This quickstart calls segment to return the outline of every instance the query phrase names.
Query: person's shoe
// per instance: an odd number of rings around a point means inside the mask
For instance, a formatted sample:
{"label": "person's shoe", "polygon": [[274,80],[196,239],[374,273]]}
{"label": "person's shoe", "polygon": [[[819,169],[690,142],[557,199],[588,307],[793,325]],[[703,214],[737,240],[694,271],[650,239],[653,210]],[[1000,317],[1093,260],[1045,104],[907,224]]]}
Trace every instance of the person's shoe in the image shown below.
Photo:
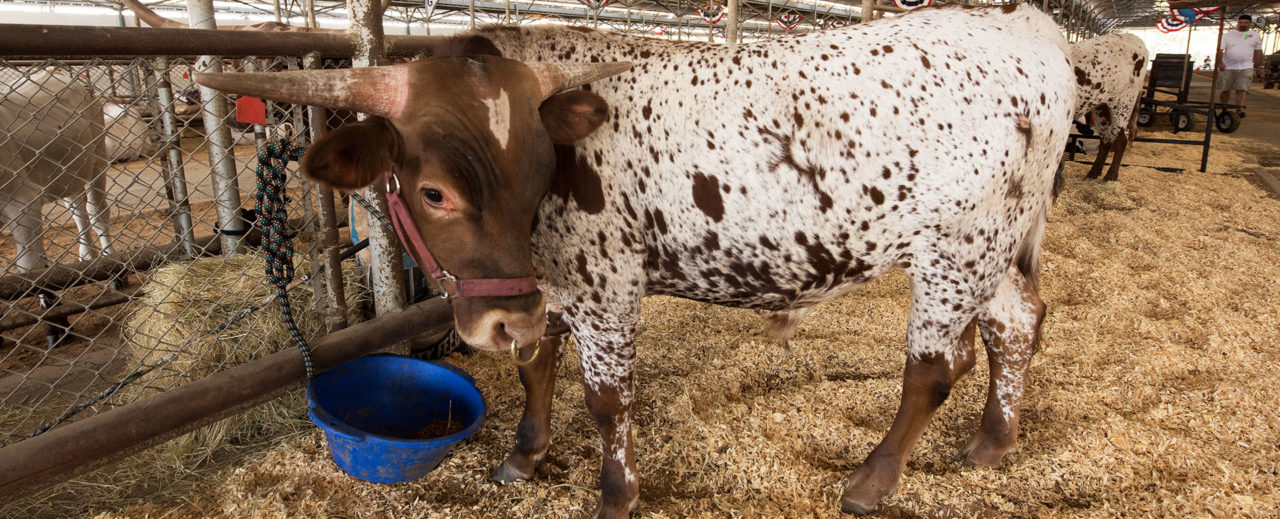
{"label": "person's shoe", "polygon": [[1243,110],[1238,110],[1237,109],[1236,114],[1239,119],[1241,119],[1245,118],[1246,114]]}

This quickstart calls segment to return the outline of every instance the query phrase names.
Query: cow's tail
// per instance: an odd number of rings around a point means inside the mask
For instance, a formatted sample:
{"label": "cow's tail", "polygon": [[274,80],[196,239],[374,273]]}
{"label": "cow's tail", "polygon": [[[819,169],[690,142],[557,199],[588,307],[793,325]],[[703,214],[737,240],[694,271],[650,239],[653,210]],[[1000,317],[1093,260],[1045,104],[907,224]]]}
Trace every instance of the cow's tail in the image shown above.
{"label": "cow's tail", "polygon": [[1025,279],[1038,291],[1038,284],[1039,266],[1042,240],[1047,223],[1049,207],[1049,203],[1045,203],[1036,216],[1034,221],[1024,236],[1018,248],[1014,258],[1014,265]]}

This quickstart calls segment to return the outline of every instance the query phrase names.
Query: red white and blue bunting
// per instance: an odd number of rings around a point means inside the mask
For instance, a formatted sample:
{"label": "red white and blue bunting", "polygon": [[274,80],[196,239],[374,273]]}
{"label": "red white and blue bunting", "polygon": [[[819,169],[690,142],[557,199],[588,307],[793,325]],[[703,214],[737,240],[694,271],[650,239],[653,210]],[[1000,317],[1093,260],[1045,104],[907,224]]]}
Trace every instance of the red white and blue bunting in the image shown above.
{"label": "red white and blue bunting", "polygon": [[784,13],[786,14],[781,14],[776,17],[775,21],[779,26],[788,31],[793,30],[800,24],[803,19],[802,15],[795,13]]}
{"label": "red white and blue bunting", "polygon": [[1196,8],[1190,9],[1176,9],[1170,8],[1170,17],[1156,22],[1155,27],[1163,33],[1168,33],[1180,30],[1190,25],[1206,15],[1215,13],[1221,10],[1222,6],[1209,9]]}
{"label": "red white and blue bunting", "polygon": [[933,3],[933,0],[894,0],[895,5],[900,8],[909,10],[930,5]]}
{"label": "red white and blue bunting", "polygon": [[598,11],[602,9],[610,3],[610,0],[579,0],[583,3],[592,11]]}
{"label": "red white and blue bunting", "polygon": [[725,14],[724,6],[711,6],[704,10],[700,8],[696,10],[698,15],[709,24],[713,25],[722,20]]}
{"label": "red white and blue bunting", "polygon": [[824,27],[828,29],[836,29],[845,27],[849,24],[846,21],[832,18],[833,19],[827,19],[823,21]]}
{"label": "red white and blue bunting", "polygon": [[664,35],[667,30],[669,29],[669,25],[663,25],[661,26],[656,26],[652,29],[652,33],[659,36]]}

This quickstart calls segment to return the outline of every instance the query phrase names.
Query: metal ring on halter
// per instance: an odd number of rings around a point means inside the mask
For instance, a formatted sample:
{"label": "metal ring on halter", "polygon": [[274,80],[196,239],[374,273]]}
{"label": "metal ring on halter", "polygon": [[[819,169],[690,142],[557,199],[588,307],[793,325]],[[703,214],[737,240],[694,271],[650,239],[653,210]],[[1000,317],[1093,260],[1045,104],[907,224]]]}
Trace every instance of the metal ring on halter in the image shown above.
{"label": "metal ring on halter", "polygon": [[537,357],[540,351],[541,337],[535,344],[535,350],[530,358],[525,361],[521,361],[519,351],[517,340],[513,339],[511,344],[510,351],[513,361],[518,366],[526,366],[532,363]]}
{"label": "metal ring on halter", "polygon": [[[384,181],[386,192],[389,194],[398,192],[400,189],[400,184],[398,178],[395,174],[390,174]],[[394,190],[392,187],[392,180],[395,184]]]}

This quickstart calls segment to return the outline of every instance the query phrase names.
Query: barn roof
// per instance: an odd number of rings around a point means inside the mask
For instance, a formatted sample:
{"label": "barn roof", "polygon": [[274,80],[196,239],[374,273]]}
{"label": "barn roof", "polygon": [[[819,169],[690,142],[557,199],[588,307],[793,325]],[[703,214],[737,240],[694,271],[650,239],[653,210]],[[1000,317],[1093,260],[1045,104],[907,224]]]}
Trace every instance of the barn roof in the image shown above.
{"label": "barn roof", "polygon": [[[450,26],[459,28],[470,22],[469,10],[474,6],[477,24],[508,22],[525,23],[549,20],[635,31],[684,30],[686,35],[706,37],[707,23],[699,14],[714,14],[715,6],[724,4],[724,0],[436,0],[430,19],[433,27]],[[1280,24],[1280,0],[1024,0],[1055,15],[1061,24],[1076,19],[1087,34],[1104,34],[1122,28],[1149,28],[1170,15],[1170,7],[1188,8],[1226,5],[1227,16],[1233,18],[1243,12],[1264,17],[1263,31],[1275,31]],[[804,31],[841,23],[855,23],[861,19],[863,0],[740,0],[744,35],[748,37],[784,31],[777,20],[780,15],[789,15],[800,24],[793,30]],[[301,25],[307,0],[220,0],[214,4],[218,11],[272,15],[276,4],[283,12],[294,14],[289,23]],[[426,0],[392,0],[392,8],[387,12],[388,33],[396,33],[395,26],[410,23],[416,25],[427,19]],[[318,17],[345,18],[346,1],[341,0],[313,0]],[[186,7],[186,0],[142,0],[160,13],[181,17]],[[91,5],[118,8],[117,0],[55,0],[41,3]],[[872,0],[879,10],[890,12],[901,11],[891,0]],[[941,2],[989,3],[998,4],[1017,0],[934,0]],[[715,26],[723,29],[723,22]]]}

